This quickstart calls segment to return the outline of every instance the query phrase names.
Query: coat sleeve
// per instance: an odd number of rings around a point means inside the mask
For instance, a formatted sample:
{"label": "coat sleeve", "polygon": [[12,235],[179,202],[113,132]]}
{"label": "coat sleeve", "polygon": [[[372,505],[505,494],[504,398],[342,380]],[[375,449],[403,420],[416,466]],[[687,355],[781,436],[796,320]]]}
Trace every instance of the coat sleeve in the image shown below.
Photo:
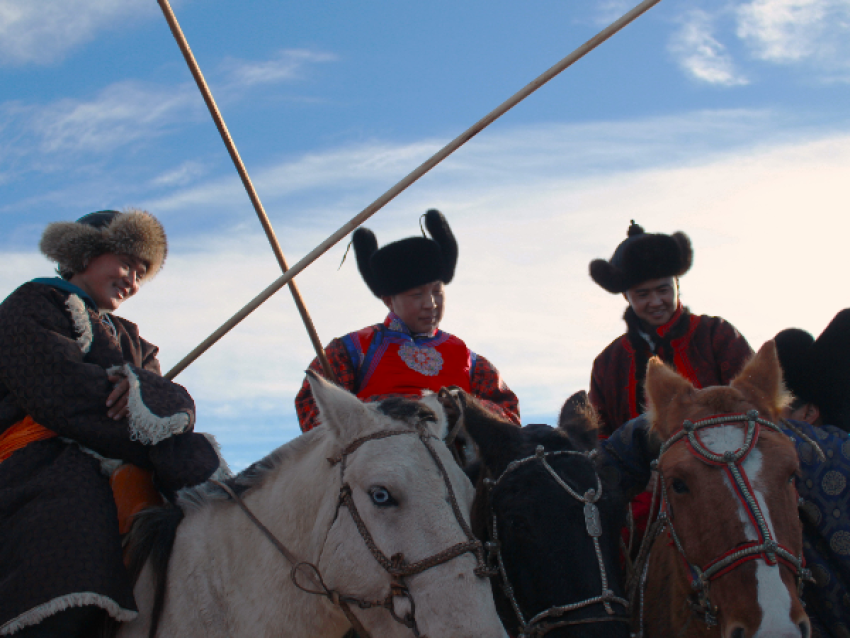
{"label": "coat sleeve", "polygon": [[478,398],[482,405],[495,414],[517,425],[521,425],[518,398],[510,389],[495,366],[484,357],[476,354],[474,367],[471,374],[471,393]]}
{"label": "coat sleeve", "polygon": [[752,349],[746,340],[736,328],[722,318],[717,318],[717,324],[712,333],[712,348],[715,360],[717,363],[719,376],[722,385],[728,385],[753,355]]}
{"label": "coat sleeve", "polygon": [[[99,343],[108,338],[102,326],[88,323],[90,315],[84,308],[75,315],[69,304],[68,312],[61,307],[61,296],[54,299],[48,294],[31,293],[10,296],[0,307],[0,380],[16,403],[39,424],[107,458],[120,459],[155,471],[161,485],[175,489],[207,478],[218,465],[217,455],[208,442],[197,440],[191,431],[194,423],[194,403],[185,389],[148,370],[121,361],[122,355],[116,346],[112,359],[91,361],[94,351],[104,352]],[[116,421],[107,416],[106,398],[112,390],[109,373],[119,373],[130,381],[129,418]],[[173,458],[177,450],[187,451],[191,447],[199,463],[184,467],[158,462],[163,458]]]}
{"label": "coat sleeve", "polygon": [[[325,348],[325,352],[335,376],[337,385],[353,393],[356,387],[356,375],[357,371],[341,339],[335,339]],[[309,431],[318,425],[318,410],[308,381],[305,376],[302,386],[295,399],[296,412],[302,432]],[[309,369],[324,377],[324,372],[317,356],[310,364]]]}
{"label": "coat sleeve", "polygon": [[601,442],[599,460],[600,471],[610,480],[618,485],[625,494],[632,497],[644,489],[651,478],[650,464],[658,455],[660,448],[660,441],[649,430],[648,422],[645,415],[640,415],[618,428],[606,439]]}
{"label": "coat sleeve", "polygon": [[596,411],[600,420],[599,433],[600,438],[605,438],[622,424],[617,422],[606,400],[604,391],[605,385],[605,370],[604,353],[595,359],[592,367],[590,383],[590,390],[588,396],[589,401]]}

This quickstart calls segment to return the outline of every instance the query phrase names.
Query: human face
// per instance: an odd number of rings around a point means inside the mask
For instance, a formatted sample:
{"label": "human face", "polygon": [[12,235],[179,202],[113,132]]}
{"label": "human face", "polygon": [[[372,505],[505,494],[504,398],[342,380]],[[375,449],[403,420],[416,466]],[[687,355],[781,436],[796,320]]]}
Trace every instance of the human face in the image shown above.
{"label": "human face", "polygon": [[624,295],[638,318],[644,323],[652,327],[659,327],[670,321],[678,306],[678,281],[673,277],[668,277],[648,280],[641,283],[628,290]]}
{"label": "human face", "polygon": [[147,263],[132,256],[106,253],[93,258],[89,263],[84,271],[75,274],[69,281],[83,290],[92,298],[100,310],[113,311],[117,309],[122,302],[136,294],[139,289],[140,283],[147,272]]}
{"label": "human face", "polygon": [[442,281],[435,281],[403,292],[396,295],[381,297],[389,309],[397,315],[414,334],[432,334],[436,331],[444,313],[444,285]]}

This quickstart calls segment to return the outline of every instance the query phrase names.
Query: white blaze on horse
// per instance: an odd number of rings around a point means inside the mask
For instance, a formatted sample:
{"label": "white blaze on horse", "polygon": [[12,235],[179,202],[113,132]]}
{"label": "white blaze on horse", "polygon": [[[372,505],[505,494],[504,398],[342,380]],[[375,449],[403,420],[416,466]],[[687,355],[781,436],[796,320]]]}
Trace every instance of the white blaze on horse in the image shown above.
{"label": "white blaze on horse", "polygon": [[[437,402],[417,402],[399,399],[369,405],[310,373],[310,381],[323,424],[283,446],[226,484],[230,491],[211,483],[180,495],[178,507],[151,513],[138,520],[133,532],[137,562],[144,560],[134,594],[141,611],[138,620],[120,627],[119,637],[148,637],[155,605],[159,637],[287,636],[293,638],[340,637],[352,626],[380,638],[506,638],[493,603],[489,580],[482,576],[482,545],[471,536],[468,524],[474,490],[442,441],[446,421]],[[161,605],[156,605],[158,572],[164,576]],[[248,512],[283,546],[279,551]],[[296,571],[281,552],[302,564]],[[357,619],[352,624],[340,603]]]}
{"label": "white blaze on horse", "polygon": [[721,636],[725,638],[810,638],[811,628],[797,592],[805,572],[802,563],[802,529],[797,510],[798,499],[794,478],[799,462],[793,442],[775,424],[787,398],[773,341],[766,343],[728,387],[695,388],[690,382],[656,359],[650,360],[645,381],[651,425],[664,441],[657,464],[658,476],[656,495],[662,507],[659,520],[646,536],[654,539],[645,576],[646,594],[635,604],[649,636]]}

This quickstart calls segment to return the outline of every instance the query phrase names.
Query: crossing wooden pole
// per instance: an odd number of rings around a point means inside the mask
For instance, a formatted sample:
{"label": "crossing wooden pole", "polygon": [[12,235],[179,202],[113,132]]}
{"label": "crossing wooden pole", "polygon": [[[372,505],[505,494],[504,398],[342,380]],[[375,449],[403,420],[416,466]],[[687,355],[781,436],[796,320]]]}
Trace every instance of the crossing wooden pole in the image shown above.
{"label": "crossing wooden pole", "polygon": [[622,16],[531,82],[462,133],[367,207],[299,261],[214,332],[165,375],[171,380],[205,351],[314,261],[421,177],[506,112],[658,3],[662,0],[645,0]]}
{"label": "crossing wooden pole", "polygon": [[[168,0],[157,0],[199,89],[247,192],[281,269],[285,274],[289,268],[285,257],[267,215],[210,90],[172,9]],[[314,325],[296,283],[290,279],[288,284],[298,310],[323,369],[324,376],[335,383],[335,378]]]}

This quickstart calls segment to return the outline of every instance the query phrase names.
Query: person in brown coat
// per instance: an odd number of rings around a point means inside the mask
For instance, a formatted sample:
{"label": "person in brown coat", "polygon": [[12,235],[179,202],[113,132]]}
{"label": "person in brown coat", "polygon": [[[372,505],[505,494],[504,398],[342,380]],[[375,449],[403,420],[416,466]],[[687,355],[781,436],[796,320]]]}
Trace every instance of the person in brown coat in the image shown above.
{"label": "person in brown coat", "polygon": [[87,636],[108,616],[117,621],[131,620],[137,613],[130,580],[123,563],[116,506],[110,487],[110,472],[126,462],[152,472],[157,489],[166,496],[205,480],[218,470],[226,471],[213,441],[193,431],[196,407],[186,388],[161,377],[157,347],[141,338],[136,325],[111,313],[160,270],[168,249],[162,225],[148,212],[133,210],[122,213],[108,210],[90,214],[74,222],[56,222],[46,228],[39,248],[58,265],[60,277],[39,279],[23,284],[0,304],[0,636],[13,634],[20,637]]}

